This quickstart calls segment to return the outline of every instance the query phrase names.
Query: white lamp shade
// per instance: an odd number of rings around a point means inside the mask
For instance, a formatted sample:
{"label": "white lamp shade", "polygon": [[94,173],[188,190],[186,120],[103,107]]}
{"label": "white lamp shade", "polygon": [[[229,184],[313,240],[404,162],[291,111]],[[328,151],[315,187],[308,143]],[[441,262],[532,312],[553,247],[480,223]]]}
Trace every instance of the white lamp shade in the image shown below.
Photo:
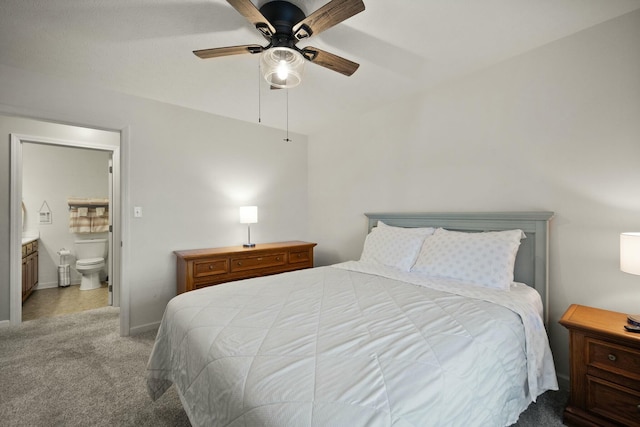
{"label": "white lamp shade", "polygon": [[257,206],[244,206],[240,208],[239,214],[240,216],[240,223],[245,224],[250,224],[258,222],[258,211]]}
{"label": "white lamp shade", "polygon": [[640,232],[632,232],[628,233],[622,233],[620,236],[620,267],[621,271],[636,275],[640,275]]}

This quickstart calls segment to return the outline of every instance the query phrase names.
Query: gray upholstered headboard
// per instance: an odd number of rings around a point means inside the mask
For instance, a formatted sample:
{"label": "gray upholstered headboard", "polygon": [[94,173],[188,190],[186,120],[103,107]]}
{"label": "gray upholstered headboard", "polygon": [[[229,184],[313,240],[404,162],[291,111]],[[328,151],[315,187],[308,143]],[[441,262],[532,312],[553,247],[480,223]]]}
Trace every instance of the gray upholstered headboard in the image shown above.
{"label": "gray upholstered headboard", "polygon": [[541,295],[544,308],[544,320],[546,325],[548,318],[548,223],[555,213],[543,211],[535,212],[495,212],[413,213],[366,213],[368,220],[368,231],[375,227],[379,220],[389,225],[401,227],[440,227],[451,230],[471,232],[494,231],[520,229],[525,232],[527,238],[522,240],[516,259],[514,274],[515,280],[526,284],[536,289]]}

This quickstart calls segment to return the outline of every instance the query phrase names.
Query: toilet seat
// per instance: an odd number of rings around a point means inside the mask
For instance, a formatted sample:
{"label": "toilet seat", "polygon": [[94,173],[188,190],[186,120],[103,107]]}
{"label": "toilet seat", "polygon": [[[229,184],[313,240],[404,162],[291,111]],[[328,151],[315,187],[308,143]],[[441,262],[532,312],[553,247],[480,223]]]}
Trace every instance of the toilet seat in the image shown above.
{"label": "toilet seat", "polygon": [[89,258],[87,259],[77,260],[77,261],[76,265],[82,267],[90,267],[98,265],[104,262],[104,258]]}

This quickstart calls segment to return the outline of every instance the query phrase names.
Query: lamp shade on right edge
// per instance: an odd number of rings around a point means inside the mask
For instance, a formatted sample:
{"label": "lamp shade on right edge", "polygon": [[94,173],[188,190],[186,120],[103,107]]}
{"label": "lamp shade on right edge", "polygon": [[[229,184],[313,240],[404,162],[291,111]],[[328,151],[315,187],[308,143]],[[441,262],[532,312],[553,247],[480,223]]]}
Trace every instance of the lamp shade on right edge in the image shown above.
{"label": "lamp shade on right edge", "polygon": [[640,232],[628,232],[620,234],[620,270],[624,272],[636,275],[640,275]]}

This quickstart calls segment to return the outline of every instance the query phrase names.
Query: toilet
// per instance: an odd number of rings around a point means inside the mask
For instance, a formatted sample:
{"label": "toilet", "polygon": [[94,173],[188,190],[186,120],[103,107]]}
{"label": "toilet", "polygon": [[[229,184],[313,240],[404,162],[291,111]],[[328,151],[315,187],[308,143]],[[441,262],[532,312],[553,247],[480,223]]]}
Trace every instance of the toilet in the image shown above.
{"label": "toilet", "polygon": [[76,269],[82,276],[81,281],[80,290],[90,290],[100,288],[101,284],[100,279],[100,273],[104,268],[106,264],[105,259],[107,255],[107,239],[88,239],[84,240],[75,240],[76,258]]}

